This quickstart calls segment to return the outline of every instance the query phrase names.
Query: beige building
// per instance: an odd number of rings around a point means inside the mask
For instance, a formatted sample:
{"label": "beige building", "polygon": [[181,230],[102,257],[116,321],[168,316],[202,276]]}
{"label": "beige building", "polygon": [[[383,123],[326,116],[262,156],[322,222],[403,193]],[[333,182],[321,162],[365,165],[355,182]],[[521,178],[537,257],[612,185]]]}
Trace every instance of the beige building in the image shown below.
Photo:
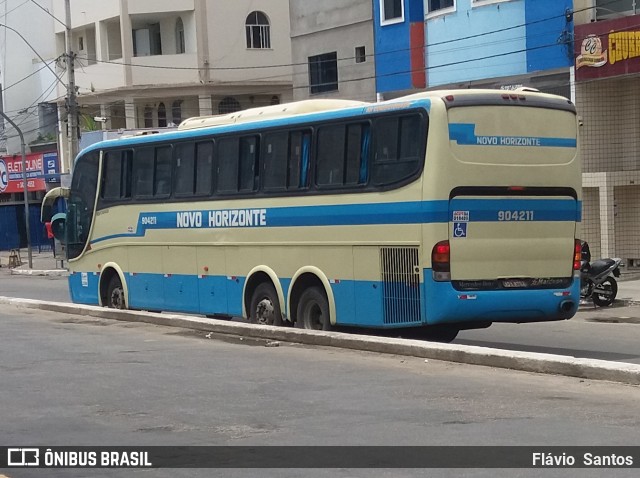
{"label": "beige building", "polygon": [[[153,128],[176,125],[188,117],[232,112],[237,110],[292,100],[291,56],[288,0],[101,0],[72,0],[71,4],[72,48],[76,55],[75,70],[81,129]],[[56,21],[55,28],[57,52],[61,55],[65,50],[65,28]],[[65,0],[54,0],[54,16],[65,19]]]}
{"label": "beige building", "polygon": [[636,48],[635,38],[640,38],[640,3],[634,12],[635,1],[608,2],[596,0],[575,0],[575,33],[575,72],[574,93],[576,106],[581,119],[581,150],[583,165],[583,212],[582,237],[589,242],[593,257],[619,257],[624,259],[627,266],[640,266],[640,134],[640,49]]}

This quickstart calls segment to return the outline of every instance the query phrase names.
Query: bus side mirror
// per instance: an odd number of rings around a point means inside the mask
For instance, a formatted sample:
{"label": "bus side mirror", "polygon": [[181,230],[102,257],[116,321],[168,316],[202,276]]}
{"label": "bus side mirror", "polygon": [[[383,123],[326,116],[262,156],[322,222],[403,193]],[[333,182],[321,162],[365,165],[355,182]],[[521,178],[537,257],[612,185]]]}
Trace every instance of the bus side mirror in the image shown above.
{"label": "bus side mirror", "polygon": [[41,209],[41,222],[44,223],[51,222],[54,209],[54,205],[57,199],[60,198],[69,199],[69,189],[67,188],[58,187],[53,189],[47,193],[43,199]]}
{"label": "bus side mirror", "polygon": [[65,238],[66,222],[66,213],[58,213],[53,216],[51,222],[51,231],[54,237],[63,244],[66,242]]}

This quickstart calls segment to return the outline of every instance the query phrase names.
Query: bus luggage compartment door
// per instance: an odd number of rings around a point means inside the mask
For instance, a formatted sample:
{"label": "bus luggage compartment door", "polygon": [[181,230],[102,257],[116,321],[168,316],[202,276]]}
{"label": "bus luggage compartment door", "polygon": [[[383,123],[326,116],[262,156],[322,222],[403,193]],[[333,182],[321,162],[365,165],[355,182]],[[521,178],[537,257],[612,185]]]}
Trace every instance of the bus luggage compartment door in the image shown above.
{"label": "bus luggage compartment door", "polygon": [[576,222],[579,218],[579,203],[575,198],[567,196],[512,196],[460,195],[452,198],[449,203],[449,231],[451,270],[451,281],[488,281],[485,288],[517,287],[519,279],[571,278],[572,273],[574,242]]}

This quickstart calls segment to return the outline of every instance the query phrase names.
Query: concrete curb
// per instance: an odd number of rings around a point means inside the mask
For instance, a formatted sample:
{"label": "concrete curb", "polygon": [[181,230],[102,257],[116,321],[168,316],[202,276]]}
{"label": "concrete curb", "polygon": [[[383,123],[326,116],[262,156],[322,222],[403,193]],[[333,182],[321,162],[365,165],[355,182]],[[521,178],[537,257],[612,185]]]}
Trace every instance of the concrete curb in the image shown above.
{"label": "concrete curb", "polygon": [[68,276],[69,274],[68,270],[62,269],[46,270],[24,269],[15,268],[10,270],[10,275],[20,275],[43,276]]}
{"label": "concrete curb", "polygon": [[138,322],[246,337],[285,341],[309,345],[334,347],[388,354],[411,356],[429,359],[510,369],[530,372],[568,376],[596,380],[603,380],[640,385],[640,365],[591,359],[578,358],[549,354],[513,351],[464,345],[432,343],[415,340],[365,336],[338,332],[311,331],[299,329],[266,326],[171,314],[162,314],[139,311],[126,311],[90,306],[4,297],[0,297],[0,303],[21,308],[37,309],[114,320]]}

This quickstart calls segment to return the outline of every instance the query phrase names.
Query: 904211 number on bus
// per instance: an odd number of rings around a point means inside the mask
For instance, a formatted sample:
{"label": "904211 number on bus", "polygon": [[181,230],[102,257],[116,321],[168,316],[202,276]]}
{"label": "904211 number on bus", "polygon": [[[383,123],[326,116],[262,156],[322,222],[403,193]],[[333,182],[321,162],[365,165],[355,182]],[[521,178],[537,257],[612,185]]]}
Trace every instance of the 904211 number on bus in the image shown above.
{"label": "904211 number on bus", "polygon": [[498,213],[498,221],[534,221],[534,211],[530,210],[499,210]]}

